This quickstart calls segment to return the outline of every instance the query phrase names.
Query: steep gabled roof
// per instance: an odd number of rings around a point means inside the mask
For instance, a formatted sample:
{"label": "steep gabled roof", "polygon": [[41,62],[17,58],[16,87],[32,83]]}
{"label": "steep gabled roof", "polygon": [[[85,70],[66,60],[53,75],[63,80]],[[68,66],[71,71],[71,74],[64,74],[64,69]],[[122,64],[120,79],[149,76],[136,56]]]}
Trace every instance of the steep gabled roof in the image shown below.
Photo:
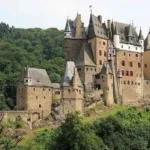
{"label": "steep gabled roof", "polygon": [[105,62],[103,65],[102,69],[100,73],[101,74],[114,74],[112,72],[112,68],[111,70],[110,66],[108,62]]}
{"label": "steep gabled roof", "polygon": [[[136,45],[140,46],[140,44],[139,40],[138,35],[134,26],[133,25],[129,25],[124,23],[116,22],[114,22],[114,26],[115,26],[119,36],[120,36],[120,41],[121,43],[130,44]],[[132,37],[131,41],[130,39],[129,41],[128,37]]]}
{"label": "steep gabled roof", "polygon": [[[63,78],[62,76],[62,80],[60,85],[63,87],[73,86],[73,80],[75,67],[75,63],[71,61],[68,61],[66,64],[65,72]],[[78,85],[79,87],[83,87],[83,85],[82,84],[79,76],[77,72],[77,74],[78,78],[77,76],[78,80]]]}
{"label": "steep gabled roof", "polygon": [[31,68],[27,67],[25,68],[24,77],[27,78],[31,79],[31,82],[29,86],[45,87],[51,87],[52,85],[49,77],[45,69]]}
{"label": "steep gabled roof", "polygon": [[79,53],[76,58],[75,62],[76,66],[96,66],[94,62],[94,59],[91,47],[92,46],[88,43],[84,42],[80,51],[79,52]]}
{"label": "steep gabled roof", "polygon": [[100,37],[106,39],[108,39],[107,34],[106,26],[105,23],[101,24],[98,19],[97,17],[92,14],[91,13],[90,20],[88,30],[88,38],[91,38],[97,36],[95,37]]}

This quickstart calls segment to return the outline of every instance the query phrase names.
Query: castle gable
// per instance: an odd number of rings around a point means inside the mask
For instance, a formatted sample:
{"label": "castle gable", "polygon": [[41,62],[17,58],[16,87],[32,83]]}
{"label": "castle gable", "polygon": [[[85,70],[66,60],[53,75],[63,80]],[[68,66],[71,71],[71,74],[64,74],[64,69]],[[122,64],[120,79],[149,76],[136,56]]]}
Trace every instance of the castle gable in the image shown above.
{"label": "castle gable", "polygon": [[98,18],[92,14],[91,13],[90,19],[88,31],[88,38],[92,38],[96,36],[96,37],[105,38],[103,39],[108,39],[107,34],[106,26],[105,23],[101,23],[99,19],[98,21]]}
{"label": "castle gable", "polygon": [[[62,87],[73,86],[73,80],[75,67],[75,63],[71,61],[68,61],[66,65],[65,72],[65,73],[62,79],[61,84]],[[77,73],[78,78],[77,76],[78,80],[78,86],[81,87],[82,87],[82,84],[78,74]]]}
{"label": "castle gable", "polygon": [[49,87],[53,86],[51,84],[51,82],[47,73],[45,69],[31,68],[27,68],[29,67],[25,68],[25,78],[31,79],[29,80],[31,81],[30,86],[41,87]]}
{"label": "castle gable", "polygon": [[91,45],[88,43],[86,43],[84,42],[80,51],[79,50],[79,55],[77,55],[77,57],[75,61],[76,66],[96,66],[94,62],[94,58],[92,52]]}

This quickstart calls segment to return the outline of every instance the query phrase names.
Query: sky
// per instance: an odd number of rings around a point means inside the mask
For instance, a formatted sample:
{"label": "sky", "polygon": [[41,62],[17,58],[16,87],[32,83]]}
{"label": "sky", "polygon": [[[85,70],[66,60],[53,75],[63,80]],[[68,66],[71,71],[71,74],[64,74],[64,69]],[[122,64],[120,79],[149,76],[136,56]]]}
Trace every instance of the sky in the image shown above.
{"label": "sky", "polygon": [[89,21],[90,13],[89,5],[92,5],[92,13],[97,16],[102,14],[103,21],[107,22],[107,18],[108,19],[129,24],[132,24],[132,21],[138,32],[141,26],[144,36],[147,36],[150,26],[150,10],[149,8],[150,4],[150,0],[0,0],[0,22],[4,22],[19,28],[30,28],[39,27],[44,29],[52,27],[55,27],[59,29],[64,29],[67,17],[67,16],[71,19],[75,19],[77,12],[81,14],[82,20],[87,27]]}

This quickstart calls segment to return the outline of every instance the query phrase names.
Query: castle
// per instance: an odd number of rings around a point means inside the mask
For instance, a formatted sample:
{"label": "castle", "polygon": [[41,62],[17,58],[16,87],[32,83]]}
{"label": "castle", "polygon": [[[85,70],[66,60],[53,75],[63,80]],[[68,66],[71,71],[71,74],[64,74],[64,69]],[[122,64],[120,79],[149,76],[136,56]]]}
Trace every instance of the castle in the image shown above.
{"label": "castle", "polygon": [[[102,16],[97,17],[91,13],[88,27],[85,27],[81,19],[81,15],[78,13],[74,21],[67,18],[67,20],[64,32],[64,46],[66,50],[66,68],[61,83],[51,83],[46,71],[47,70],[42,69],[26,67],[25,68],[20,79],[17,90],[17,104],[14,118],[21,114],[26,122],[45,118],[51,114],[51,107],[53,102],[59,101],[61,106],[61,113],[66,114],[69,112],[79,111],[82,115],[84,112],[84,102],[86,93],[91,93],[95,95],[92,99],[94,98],[103,100],[106,106],[110,106],[116,104],[121,104],[126,105],[135,104],[150,95],[150,62],[149,58],[150,52],[150,31],[147,37],[144,41],[142,30],[138,33],[133,25],[107,20],[107,24],[102,21]],[[6,112],[5,118],[9,119],[12,113]]]}

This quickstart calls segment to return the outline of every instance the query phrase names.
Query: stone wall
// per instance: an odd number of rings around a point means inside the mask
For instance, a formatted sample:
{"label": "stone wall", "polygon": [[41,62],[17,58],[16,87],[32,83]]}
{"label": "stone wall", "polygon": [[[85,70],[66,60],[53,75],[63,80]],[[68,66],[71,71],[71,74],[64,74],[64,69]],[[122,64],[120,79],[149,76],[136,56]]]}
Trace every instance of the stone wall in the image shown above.
{"label": "stone wall", "polygon": [[148,50],[149,51],[144,51],[144,75],[145,79],[150,79],[150,51]]}
{"label": "stone wall", "polygon": [[64,42],[64,47],[66,51],[66,60],[69,61],[75,61],[75,59],[79,51],[80,50],[83,43],[83,39],[66,39],[65,37]]}
{"label": "stone wall", "polygon": [[[124,74],[120,82],[120,85],[122,90],[121,94],[122,96],[122,100],[123,104],[127,104],[137,100],[141,98],[143,94],[143,59],[143,54],[126,51],[120,50],[122,51],[118,50],[116,52],[116,67],[118,72],[118,70],[122,70],[124,71],[123,75]],[[123,60],[125,64],[123,66],[122,62]],[[140,63],[140,66],[138,66],[138,63]]]}
{"label": "stone wall", "polygon": [[83,88],[79,88],[75,89],[71,87],[64,87],[62,90],[63,97],[62,95],[63,101],[63,113],[66,114],[69,112],[80,111],[78,112],[83,113],[83,96],[84,98]]}
{"label": "stone wall", "polygon": [[28,111],[0,111],[0,116],[3,116],[3,120],[1,120],[5,122],[12,121],[16,121],[17,118],[21,118],[26,124],[28,121]]}
{"label": "stone wall", "polygon": [[43,117],[47,117],[51,112],[52,95],[52,88],[44,87],[43,88],[39,87],[28,87],[27,90],[27,110],[30,112],[42,112]]}

